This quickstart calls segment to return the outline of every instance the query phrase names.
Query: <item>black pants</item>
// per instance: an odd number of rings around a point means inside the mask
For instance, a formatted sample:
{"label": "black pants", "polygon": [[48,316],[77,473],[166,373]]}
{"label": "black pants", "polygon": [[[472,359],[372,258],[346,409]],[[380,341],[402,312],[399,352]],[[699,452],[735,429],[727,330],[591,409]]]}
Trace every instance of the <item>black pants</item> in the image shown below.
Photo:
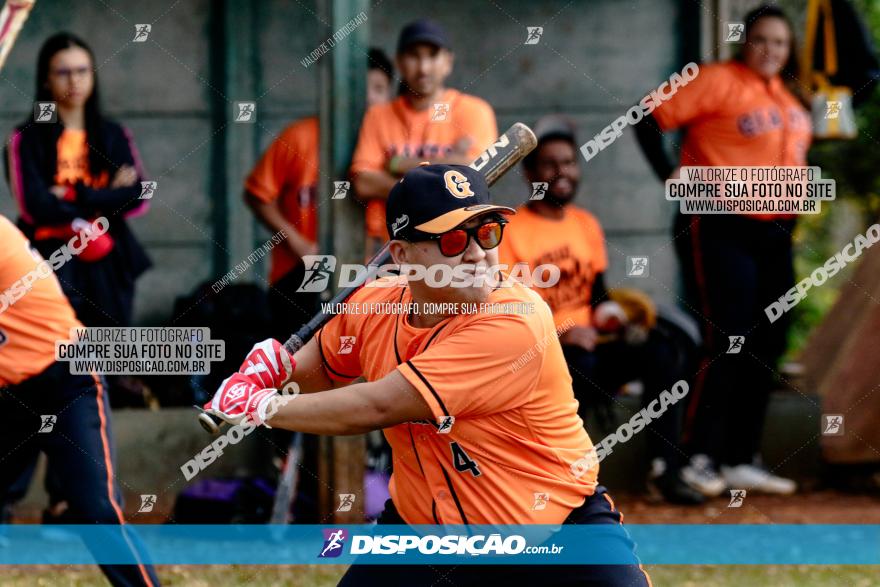
{"label": "black pants", "polygon": [[[414,586],[447,585],[458,587],[484,587],[488,585],[510,586],[523,585],[548,586],[623,587],[650,587],[650,580],[640,565],[469,565],[454,566],[426,565],[362,565],[352,564],[340,582],[338,587],[410,587]],[[603,486],[598,486],[595,493],[587,499],[582,506],[573,511],[565,523],[569,524],[622,524],[622,516],[616,509]],[[406,524],[396,510],[392,501],[388,500],[384,511],[377,524]],[[633,552],[634,544],[628,538],[618,546],[628,554]]]}
{"label": "black pants", "polygon": [[[770,324],[764,309],[794,285],[791,232],[795,221],[766,221],[737,216],[678,216],[675,227],[676,246],[681,263],[688,305],[701,325],[704,343],[704,357],[695,377],[686,416],[684,434],[692,453],[704,453],[720,464],[736,465],[751,462],[759,450],[770,390],[774,384],[777,364],[786,347],[789,314]],[[731,336],[745,336],[740,353],[728,354]]]}
{"label": "black pants", "polygon": [[[45,452],[50,466],[58,477],[64,481],[64,499],[69,503],[68,518],[71,523],[86,524],[123,524],[122,499],[114,474],[115,459],[110,422],[110,409],[104,382],[99,376],[69,375],[69,363],[55,363],[42,373],[18,385],[4,388],[0,394],[0,409],[5,416],[5,423],[0,429],[0,498],[5,500],[7,491],[40,451]],[[101,565],[102,570],[114,586],[160,585],[150,564],[132,565]],[[137,560],[145,560],[145,553],[133,535],[124,546],[134,552]],[[55,415],[54,425],[49,432],[39,432],[44,424],[41,415]]]}
{"label": "black pants", "polygon": [[[584,421],[590,413],[597,415],[600,429],[597,433],[604,435],[610,433],[615,425],[611,411],[615,396],[622,384],[638,379],[643,385],[642,405],[646,406],[659,396],[663,390],[669,390],[673,384],[684,377],[673,344],[656,330],[652,330],[646,342],[640,345],[631,345],[619,340],[599,345],[591,352],[574,345],[563,345],[563,350],[573,382],[574,393],[579,402],[578,413]],[[649,459],[662,458],[671,470],[680,468],[686,460],[680,445],[682,418],[686,402],[684,400],[671,405],[661,417],[653,420],[647,425]],[[593,437],[595,443],[600,439]]]}

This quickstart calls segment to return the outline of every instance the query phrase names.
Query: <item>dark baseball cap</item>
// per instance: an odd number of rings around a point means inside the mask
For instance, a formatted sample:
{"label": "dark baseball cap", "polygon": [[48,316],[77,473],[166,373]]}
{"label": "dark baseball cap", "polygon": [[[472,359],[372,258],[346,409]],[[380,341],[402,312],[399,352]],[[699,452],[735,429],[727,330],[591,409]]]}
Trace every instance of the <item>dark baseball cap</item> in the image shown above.
{"label": "dark baseball cap", "polygon": [[509,207],[491,204],[488,185],[482,173],[464,165],[423,164],[406,173],[392,188],[386,204],[386,225],[391,239],[420,240],[426,236],[441,234],[455,228],[476,216],[494,211],[511,215],[516,211]]}
{"label": "dark baseball cap", "polygon": [[398,41],[397,52],[401,53],[410,46],[419,43],[426,43],[442,48],[450,49],[451,46],[448,35],[443,27],[434,21],[426,19],[421,19],[410,23],[403,28]]}

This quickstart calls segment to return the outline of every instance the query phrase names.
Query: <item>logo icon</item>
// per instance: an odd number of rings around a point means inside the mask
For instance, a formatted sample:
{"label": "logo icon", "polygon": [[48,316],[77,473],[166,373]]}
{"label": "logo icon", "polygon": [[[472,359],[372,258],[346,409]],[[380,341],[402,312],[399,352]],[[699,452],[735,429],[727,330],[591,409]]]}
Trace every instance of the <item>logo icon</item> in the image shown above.
{"label": "logo icon", "polygon": [[839,118],[840,113],[841,109],[841,101],[826,101],[826,110],[824,118],[827,119],[835,119]]}
{"label": "logo icon", "polygon": [[355,501],[355,494],[339,494],[340,500],[340,504],[336,511],[339,512],[346,512],[351,511],[353,505]]}
{"label": "logo icon", "polygon": [[234,385],[228,390],[226,394],[226,399],[234,401],[240,399],[245,396],[248,390],[250,383],[241,382]]}
{"label": "logo icon", "polygon": [[347,354],[351,354],[356,343],[356,336],[340,336],[340,346],[338,352],[339,355]]}
{"label": "logo icon", "polygon": [[627,256],[627,276],[634,277],[647,277],[649,274],[649,261],[648,257],[632,256]]}
{"label": "logo icon", "polygon": [[37,123],[53,123],[57,121],[57,106],[56,102],[36,102],[34,106],[34,121]]}
{"label": "logo icon", "polygon": [[743,489],[730,489],[730,501],[727,508],[738,508],[742,506],[747,492]]}
{"label": "logo icon", "polygon": [[532,182],[532,193],[529,199],[532,200],[542,200],[546,193],[549,186],[548,182]]}
{"label": "logo icon", "polygon": [[41,415],[41,425],[37,433],[48,433],[52,431],[57,420],[56,415]]}
{"label": "logo icon", "polygon": [[527,45],[534,45],[538,44],[543,33],[543,27],[527,27],[527,38],[524,44]]}
{"label": "logo icon", "polygon": [[256,122],[256,106],[254,102],[235,102],[235,117],[234,122],[239,123],[252,123]]}
{"label": "logo icon", "polygon": [[461,172],[454,170],[449,170],[444,173],[444,177],[446,188],[454,197],[463,199],[474,195],[468,180]]}
{"label": "logo icon", "polygon": [[157,187],[157,181],[141,181],[141,193],[138,199],[152,199],[152,198]]}
{"label": "logo icon", "polygon": [[742,38],[744,31],[744,23],[727,23],[727,28],[728,30],[725,42],[740,42]]}
{"label": "logo icon", "polygon": [[302,284],[298,287],[297,292],[321,292],[327,289],[330,282],[330,277],[335,270],[336,264],[336,260],[335,256],[329,255],[305,255],[303,258],[303,263],[306,269]]}
{"label": "logo icon", "polygon": [[455,420],[455,416],[445,416],[439,419],[438,423],[437,434],[448,434],[451,430]]}
{"label": "logo icon", "polygon": [[133,42],[146,42],[151,31],[151,24],[135,24],[135,37],[133,38]]}
{"label": "logo icon", "polygon": [[840,436],[844,434],[844,416],[841,414],[823,414],[823,418],[822,435],[831,436]]}
{"label": "logo icon", "polygon": [[728,354],[739,354],[742,349],[744,343],[745,337],[743,336],[729,336],[729,347],[726,352]]}
{"label": "logo icon", "polygon": [[348,536],[348,532],[343,529],[323,529],[324,537],[324,543],[321,551],[317,558],[334,558],[340,556],[343,550],[344,543]]}
{"label": "logo icon", "polygon": [[546,509],[547,504],[550,500],[550,494],[542,492],[534,492],[534,502],[532,507],[532,511],[538,511]]}
{"label": "logo icon", "polygon": [[431,122],[448,122],[450,118],[450,103],[433,103],[433,111],[431,117]]}
{"label": "logo icon", "polygon": [[156,495],[146,494],[140,494],[141,502],[138,511],[140,513],[142,512],[147,513],[152,512],[155,504],[156,504]]}
{"label": "logo icon", "polygon": [[350,181],[334,181],[334,193],[331,197],[331,199],[344,199],[346,196],[350,188]]}
{"label": "logo icon", "polygon": [[397,235],[399,231],[408,226],[409,222],[408,216],[404,214],[397,218],[392,224],[392,232],[393,236]]}

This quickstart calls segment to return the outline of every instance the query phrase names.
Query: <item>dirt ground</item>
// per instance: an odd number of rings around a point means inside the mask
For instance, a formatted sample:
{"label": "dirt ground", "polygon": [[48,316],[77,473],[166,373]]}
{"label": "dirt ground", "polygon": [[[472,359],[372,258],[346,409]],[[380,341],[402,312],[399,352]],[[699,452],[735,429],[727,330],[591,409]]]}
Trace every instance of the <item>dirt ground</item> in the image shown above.
{"label": "dirt ground", "polygon": [[[786,497],[747,494],[741,508],[728,508],[729,497],[716,498],[699,507],[686,507],[652,503],[641,496],[615,495],[615,503],[624,515],[624,524],[763,524],[880,524],[880,495],[849,494],[837,491],[818,491]],[[880,585],[880,569],[878,569],[878,585]]]}

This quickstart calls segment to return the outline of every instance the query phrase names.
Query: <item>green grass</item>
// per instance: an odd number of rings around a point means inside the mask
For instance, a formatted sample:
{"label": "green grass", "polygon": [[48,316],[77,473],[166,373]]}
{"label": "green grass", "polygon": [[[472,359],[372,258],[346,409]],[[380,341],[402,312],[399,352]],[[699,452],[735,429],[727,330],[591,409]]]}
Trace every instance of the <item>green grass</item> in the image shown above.
{"label": "green grass", "polygon": [[[880,568],[868,566],[652,566],[646,567],[656,587],[743,587],[870,587],[880,584]],[[158,566],[160,578],[165,586],[207,587],[232,586],[265,587],[275,586],[312,587],[330,587],[335,585],[346,567],[331,565],[297,566]],[[60,586],[83,587],[104,586],[109,585],[96,567],[32,567],[19,566],[15,567],[0,567],[0,583],[5,587]]]}

